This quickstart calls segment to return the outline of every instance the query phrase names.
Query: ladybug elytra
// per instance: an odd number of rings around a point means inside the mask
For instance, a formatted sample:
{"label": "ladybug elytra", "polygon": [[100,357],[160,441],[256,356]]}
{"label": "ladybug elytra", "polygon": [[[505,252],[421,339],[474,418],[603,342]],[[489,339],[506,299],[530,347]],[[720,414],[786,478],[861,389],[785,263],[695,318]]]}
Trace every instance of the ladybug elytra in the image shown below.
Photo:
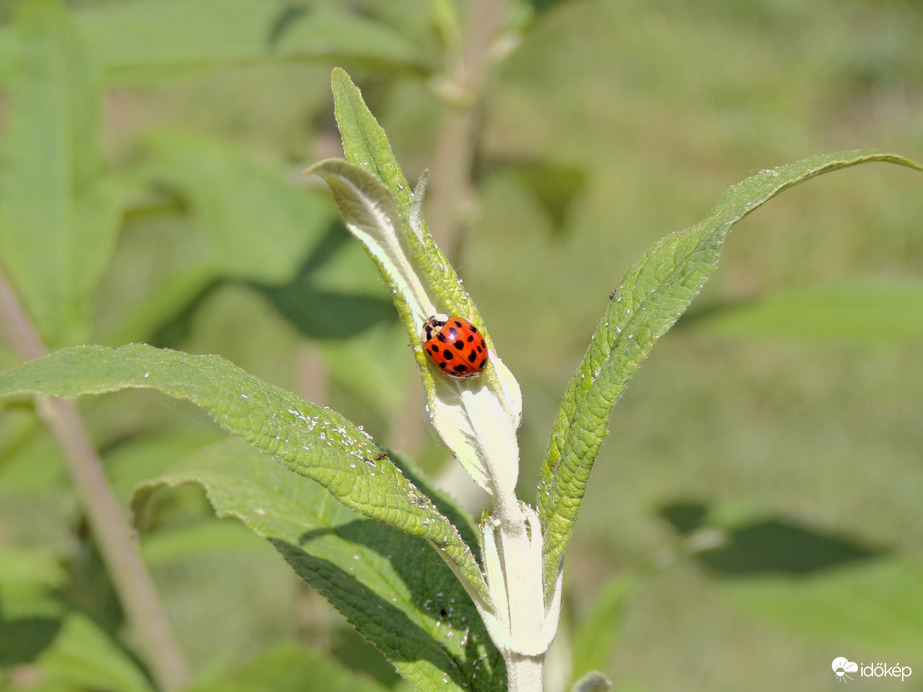
{"label": "ladybug elytra", "polygon": [[422,333],[423,346],[429,360],[450,377],[457,379],[469,379],[478,377],[485,368],[488,358],[488,352],[482,333],[469,321],[461,317],[438,314],[427,319],[423,324]]}

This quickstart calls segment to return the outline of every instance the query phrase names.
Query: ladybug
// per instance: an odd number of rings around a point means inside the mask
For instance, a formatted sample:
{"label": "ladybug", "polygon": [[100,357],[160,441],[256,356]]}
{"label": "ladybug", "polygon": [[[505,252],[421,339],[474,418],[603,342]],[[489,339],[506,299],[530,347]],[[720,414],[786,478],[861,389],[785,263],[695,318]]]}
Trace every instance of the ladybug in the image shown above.
{"label": "ladybug", "polygon": [[457,379],[469,379],[478,377],[485,368],[488,358],[488,351],[483,337],[478,328],[469,321],[460,317],[437,314],[425,320],[422,330],[423,345],[428,359],[450,377]]}

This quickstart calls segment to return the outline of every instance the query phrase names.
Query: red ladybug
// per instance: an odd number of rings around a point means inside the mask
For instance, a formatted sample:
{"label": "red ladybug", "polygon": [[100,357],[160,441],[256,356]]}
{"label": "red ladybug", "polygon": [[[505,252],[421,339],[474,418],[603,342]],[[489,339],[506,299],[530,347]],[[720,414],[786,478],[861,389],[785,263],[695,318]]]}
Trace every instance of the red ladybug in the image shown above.
{"label": "red ladybug", "polygon": [[423,345],[428,359],[450,377],[458,379],[469,379],[478,377],[485,368],[488,358],[488,351],[483,337],[478,328],[469,321],[460,317],[437,314],[425,320],[422,330]]}

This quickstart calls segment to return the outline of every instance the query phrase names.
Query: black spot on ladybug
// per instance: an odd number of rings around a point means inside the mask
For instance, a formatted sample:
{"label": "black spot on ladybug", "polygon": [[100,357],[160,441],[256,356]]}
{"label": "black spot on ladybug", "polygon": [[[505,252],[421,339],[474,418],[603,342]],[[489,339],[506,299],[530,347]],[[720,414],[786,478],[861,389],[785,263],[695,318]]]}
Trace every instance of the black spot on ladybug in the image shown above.
{"label": "black spot on ladybug", "polygon": [[459,350],[462,350],[464,347],[464,342],[461,340],[456,340],[454,343],[454,347]]}
{"label": "black spot on ladybug", "polygon": [[446,335],[440,332],[437,336],[436,338],[440,341],[444,343],[448,342],[447,341]]}
{"label": "black spot on ladybug", "polygon": [[468,370],[468,366],[467,366],[463,364],[460,364],[453,367],[453,371],[460,373],[466,372]]}
{"label": "black spot on ladybug", "polygon": [[477,357],[477,353],[473,351],[468,355],[467,359],[470,363],[474,363]]}
{"label": "black spot on ladybug", "polygon": [[478,332],[478,328],[476,326],[472,325],[470,325],[470,331],[474,333]]}
{"label": "black spot on ladybug", "polygon": [[450,361],[454,358],[454,354],[451,350],[447,349],[445,349],[442,354],[442,356],[446,361]]}

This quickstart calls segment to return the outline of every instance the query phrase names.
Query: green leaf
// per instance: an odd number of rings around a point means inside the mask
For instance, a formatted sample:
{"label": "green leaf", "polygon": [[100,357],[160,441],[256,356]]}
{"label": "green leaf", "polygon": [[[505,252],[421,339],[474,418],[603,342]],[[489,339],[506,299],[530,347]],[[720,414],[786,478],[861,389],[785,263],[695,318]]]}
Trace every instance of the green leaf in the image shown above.
{"label": "green leaf", "polygon": [[488,608],[490,601],[484,580],[473,554],[456,529],[387,457],[376,459],[380,451],[369,435],[336,412],[311,403],[298,396],[263,382],[218,356],[198,356],[141,345],[130,345],[117,349],[87,346],[62,350],[0,375],[0,396],[43,394],[68,398],[132,388],[155,389],[176,398],[187,399],[207,411],[222,427],[278,460],[290,470],[319,482],[347,507],[429,541],[453,567],[472,595]]}
{"label": "green leaf", "polygon": [[155,435],[135,435],[106,450],[103,459],[107,477],[116,497],[127,503],[135,486],[139,483],[162,473],[174,465],[176,461],[201,448],[224,438],[223,433],[204,426],[193,431],[161,431]]}
{"label": "green leaf", "polygon": [[378,177],[355,164],[338,159],[330,159],[317,164],[308,171],[318,175],[329,185],[341,214],[349,229],[363,245],[379,269],[394,294],[396,306],[409,331],[411,327],[415,336],[423,321],[438,310],[430,292],[423,283],[414,266],[413,259],[414,249],[409,246],[409,239],[393,196]]}
{"label": "green leaf", "polygon": [[518,448],[515,432],[521,417],[521,401],[518,384],[493,351],[487,373],[476,381],[462,381],[449,378],[429,365],[423,351],[419,330],[427,318],[445,309],[450,315],[462,314],[440,305],[432,288],[424,285],[415,257],[420,258],[425,251],[408,239],[415,234],[408,232],[399,214],[393,197],[379,178],[356,165],[342,160],[326,160],[311,168],[328,183],[348,228],[364,245],[391,289],[398,312],[404,322],[421,370],[427,397],[426,412],[435,429],[475,481],[494,498],[512,495],[518,472]]}
{"label": "green leaf", "polygon": [[89,328],[91,294],[113,250],[119,225],[111,180],[106,173],[100,152],[99,135],[101,98],[96,71],[67,12],[55,0],[28,0],[20,10],[15,28],[18,39],[14,77],[11,86],[12,108],[2,152],[3,176],[0,182],[0,261],[49,348],[86,340]]}
{"label": "green leaf", "polygon": [[420,689],[498,689],[503,677],[499,654],[492,646],[476,610],[450,569],[425,542],[348,510],[309,480],[292,474],[239,442],[229,441],[193,454],[175,470],[138,488],[133,505],[138,514],[156,488],[193,482],[202,486],[219,516],[232,516],[272,543],[301,577],[341,611],[363,636],[376,645],[404,676]]}
{"label": "green leaf", "polygon": [[829,642],[852,646],[865,651],[898,657],[913,656],[923,649],[923,621],[920,617],[920,608],[923,603],[923,566],[895,556],[821,571],[800,577],[772,576],[719,580],[722,590],[738,607],[790,629],[820,637]]}
{"label": "green leaf", "polygon": [[[408,333],[423,380],[427,400],[426,413],[435,430],[472,478],[493,497],[513,497],[518,471],[518,445],[515,432],[520,423],[522,403],[518,383],[496,353],[474,305],[447,259],[434,243],[421,216],[422,188],[412,193],[385,134],[366,105],[359,90],[342,69],[334,69],[332,78],[337,120],[348,162],[334,159],[318,163],[307,172],[318,174],[328,183],[348,228],[364,245],[390,288],[399,314]],[[476,381],[460,381],[445,377],[429,364],[422,348],[421,331],[424,320],[437,313],[463,316],[484,330],[491,356],[486,373]]]}
{"label": "green leaf", "polygon": [[593,610],[586,621],[575,630],[573,638],[573,669],[578,675],[589,671],[606,669],[615,645],[617,635],[622,623],[622,613],[626,600],[633,592],[638,582],[636,575],[625,575],[613,579],[608,582],[594,601]]}
{"label": "green leaf", "polygon": [[401,408],[405,400],[408,369],[406,341],[403,335],[402,326],[393,321],[389,323],[372,325],[357,338],[320,343],[324,361],[331,379],[347,391],[354,392],[372,405],[376,413],[386,420],[393,416],[393,412]]}
{"label": "green leaf", "polygon": [[359,90],[344,69],[336,68],[331,73],[331,85],[335,103],[335,114],[345,155],[348,160],[373,174],[381,180],[397,201],[398,212],[402,218],[408,218],[413,204],[413,191],[394,155],[385,132],[367,106]]}
{"label": "green leaf", "polygon": [[454,55],[459,53],[463,37],[462,33],[463,29],[462,22],[459,16],[459,7],[451,0],[428,0],[433,25],[440,38],[444,54],[449,55]]}
{"label": "green leaf", "polygon": [[329,692],[385,692],[389,689],[374,681],[359,675],[345,668],[335,660],[305,647],[290,643],[284,643],[269,650],[233,673],[214,683],[196,686],[189,692],[304,692],[309,681],[309,688]]}
{"label": "green leaf", "polygon": [[[7,546],[0,548],[0,589],[16,586],[26,586],[30,588],[40,587],[45,589],[60,588],[64,586],[66,581],[66,575],[59,562],[59,557],[46,548],[40,549]],[[4,615],[9,617],[9,610],[5,608]]]}
{"label": "green leaf", "polygon": [[145,561],[151,568],[212,553],[229,553],[238,552],[247,553],[263,547],[259,539],[239,524],[211,519],[159,531],[152,536],[146,537],[142,546]]}
{"label": "green leaf", "polygon": [[45,547],[40,548],[0,547],[0,603],[3,607],[0,622],[0,671],[12,666],[34,663],[36,656],[48,647],[58,634],[65,606],[62,602],[61,594],[68,586],[69,575],[62,565],[62,556]]}
{"label": "green leaf", "polygon": [[212,266],[202,263],[187,269],[177,271],[165,277],[139,300],[137,304],[131,305],[125,318],[118,321],[114,332],[105,334],[99,341],[112,345],[119,345],[136,341],[152,340],[152,335],[169,323],[193,302],[196,296],[202,295],[216,280],[215,271]]}
{"label": "green leaf", "polygon": [[904,282],[873,280],[855,280],[845,285],[776,293],[748,304],[721,310],[695,321],[696,326],[718,334],[741,337],[770,337],[777,336],[828,340],[852,340],[876,344],[899,343],[923,338],[923,283],[910,280]]}
{"label": "green leaf", "polygon": [[[407,325],[408,331],[416,341],[424,319],[438,312],[460,315],[479,325],[483,324],[470,297],[465,290],[456,272],[429,234],[420,209],[425,188],[425,177],[415,189],[411,188],[392,150],[386,134],[366,105],[360,91],[343,69],[334,68],[331,81],[335,104],[335,113],[345,155],[348,161],[379,180],[396,204],[396,216],[392,210],[393,241],[399,248],[409,268],[421,284],[423,291],[430,301],[422,300],[418,310],[411,302],[412,316],[408,316],[397,306]],[[352,168],[329,168],[345,179],[355,175]],[[309,171],[320,173],[328,168],[327,162],[321,162]],[[364,184],[360,186],[374,192],[372,199],[381,198],[383,192]],[[417,361],[425,365],[421,350]],[[349,221],[345,210],[341,208],[344,218]]]}
{"label": "green leaf", "polygon": [[[356,60],[385,68],[421,70],[415,44],[398,32],[368,17],[329,5],[299,6],[271,0],[148,0],[140,2],[113,4],[77,13],[76,18],[101,66],[107,85],[138,85],[177,77],[229,64],[245,64],[284,59],[337,61]],[[4,50],[0,50],[0,81],[11,72]],[[4,45],[10,35],[0,32],[0,46]]]}
{"label": "green leaf", "polygon": [[249,160],[218,140],[194,134],[176,131],[159,133],[148,140],[150,156],[144,174],[157,182],[174,188],[187,204],[209,239],[215,272],[257,282],[280,283],[290,281],[304,261],[310,245],[317,243],[333,219],[329,203],[316,192],[294,187],[284,167]]}
{"label": "green leaf", "polygon": [[131,657],[88,617],[82,613],[74,612],[66,617],[62,628],[51,647],[38,658],[38,666],[47,677],[54,681],[66,682],[94,689],[116,692],[153,692],[154,688],[146,676],[137,666]]}
{"label": "green leaf", "polygon": [[3,606],[0,622],[0,671],[13,666],[34,663],[37,656],[48,648],[58,634],[66,607],[60,595],[68,586],[69,575],[62,565],[62,556],[44,547],[40,550],[33,548],[1,547],[0,552],[0,602]]}
{"label": "green leaf", "polygon": [[734,224],[783,190],[822,174],[862,163],[884,161],[923,170],[918,164],[898,156],[874,151],[856,151],[823,155],[758,173],[729,189],[707,217],[694,226],[667,236],[642,255],[625,274],[605,315],[592,338],[587,354],[568,386],[553,426],[551,438],[542,469],[542,478],[538,494],[538,505],[545,536],[543,577],[548,595],[560,567],[563,553],[571,535],[592,465],[607,431],[611,411],[630,379],[656,342],[683,313],[714,269],[726,236]]}

